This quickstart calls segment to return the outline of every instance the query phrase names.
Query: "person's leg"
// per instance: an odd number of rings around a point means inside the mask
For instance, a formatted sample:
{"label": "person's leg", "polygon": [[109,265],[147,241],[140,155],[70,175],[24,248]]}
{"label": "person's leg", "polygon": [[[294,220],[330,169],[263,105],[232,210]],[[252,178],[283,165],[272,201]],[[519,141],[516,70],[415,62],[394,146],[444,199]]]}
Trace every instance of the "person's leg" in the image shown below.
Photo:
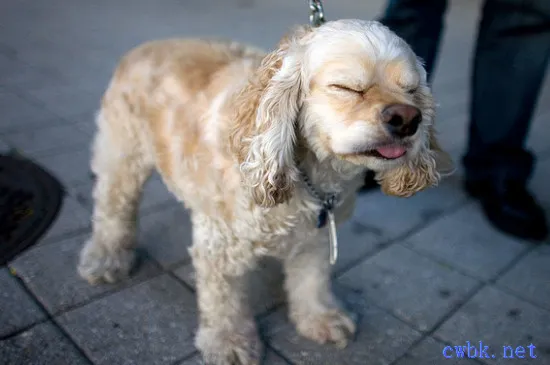
{"label": "person's leg", "polygon": [[[444,16],[447,6],[447,0],[389,0],[386,10],[379,20],[381,23],[387,26],[410,45],[413,50],[424,62],[428,77],[430,80],[433,73],[441,37],[444,26]],[[378,183],[374,180],[374,173],[368,172],[363,186],[360,192],[365,192],[378,187]]]}
{"label": "person's leg", "polygon": [[473,66],[471,112],[468,147],[463,160],[466,173],[466,187],[472,195],[479,198],[490,221],[501,230],[524,238],[543,239],[547,231],[544,214],[525,189],[534,165],[534,158],[525,148],[525,142],[550,53],[550,3],[546,0],[487,0],[483,8]]}
{"label": "person's leg", "polygon": [[385,11],[380,21],[408,43],[416,54],[424,61],[426,70],[430,79],[434,69],[440,42],[444,26],[444,17],[447,6],[447,0],[389,0]]}

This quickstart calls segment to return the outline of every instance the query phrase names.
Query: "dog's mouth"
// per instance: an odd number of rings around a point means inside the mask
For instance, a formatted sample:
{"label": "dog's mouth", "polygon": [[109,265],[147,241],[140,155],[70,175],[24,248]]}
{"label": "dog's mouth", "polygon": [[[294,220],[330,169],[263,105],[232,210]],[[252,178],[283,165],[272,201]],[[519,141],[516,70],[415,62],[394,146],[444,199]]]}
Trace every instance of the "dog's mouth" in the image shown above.
{"label": "dog's mouth", "polygon": [[379,158],[389,160],[394,160],[399,158],[403,156],[407,153],[407,149],[405,146],[396,144],[390,144],[388,145],[384,145],[371,150],[368,150],[362,153],[367,156]]}

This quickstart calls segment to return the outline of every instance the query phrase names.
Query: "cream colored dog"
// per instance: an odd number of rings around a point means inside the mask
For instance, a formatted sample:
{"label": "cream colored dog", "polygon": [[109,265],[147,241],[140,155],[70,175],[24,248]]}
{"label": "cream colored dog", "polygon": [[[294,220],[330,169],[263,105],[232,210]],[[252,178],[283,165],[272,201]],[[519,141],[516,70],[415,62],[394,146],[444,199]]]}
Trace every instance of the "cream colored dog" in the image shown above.
{"label": "cream colored dog", "polygon": [[[92,238],[83,248],[78,269],[81,276],[92,282],[113,282],[127,276],[133,262],[137,209],[142,186],[155,167],[171,191],[190,209],[193,228],[192,260],[196,271],[200,323],[195,342],[207,363],[217,364],[258,364],[262,348],[241,277],[264,255],[279,257],[284,265],[290,317],[302,335],[320,343],[331,342],[344,346],[356,327],[349,315],[345,313],[329,288],[330,275],[328,229],[317,219],[332,208],[338,222],[347,219],[353,210],[356,193],[368,168],[376,172],[384,193],[405,197],[438,183],[446,156],[438,147],[433,131],[434,104],[421,63],[407,44],[380,23],[355,20],[342,20],[327,23],[318,28],[300,27],[282,40],[275,51],[268,53],[237,43],[194,40],[171,40],[151,42],[134,49],[122,59],[105,94],[98,117],[92,169],[97,176]],[[335,204],[326,207],[325,195]]]}

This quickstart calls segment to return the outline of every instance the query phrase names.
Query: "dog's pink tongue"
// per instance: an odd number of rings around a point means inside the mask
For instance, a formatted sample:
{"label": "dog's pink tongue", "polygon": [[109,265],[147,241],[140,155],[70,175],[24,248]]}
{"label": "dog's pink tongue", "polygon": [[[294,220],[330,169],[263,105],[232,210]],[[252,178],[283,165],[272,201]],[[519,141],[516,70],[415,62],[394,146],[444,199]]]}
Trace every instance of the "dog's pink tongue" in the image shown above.
{"label": "dog's pink tongue", "polygon": [[386,146],[378,148],[375,150],[381,155],[386,158],[393,159],[398,158],[402,156],[406,153],[406,149],[404,147],[400,146]]}

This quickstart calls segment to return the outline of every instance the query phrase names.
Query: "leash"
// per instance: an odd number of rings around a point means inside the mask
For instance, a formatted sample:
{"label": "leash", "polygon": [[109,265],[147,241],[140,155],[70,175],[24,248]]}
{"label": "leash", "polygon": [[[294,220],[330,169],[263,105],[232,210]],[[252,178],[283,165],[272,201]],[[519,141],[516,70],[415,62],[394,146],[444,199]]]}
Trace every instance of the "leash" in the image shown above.
{"label": "leash", "polygon": [[[330,264],[335,265],[338,255],[338,242],[337,237],[336,222],[334,214],[334,209],[339,198],[338,194],[331,193],[327,194],[322,194],[314,187],[309,178],[303,171],[302,174],[302,178],[310,195],[316,199],[321,206],[316,225],[318,229],[323,228],[328,222],[328,229],[330,245]],[[321,0],[309,0],[310,15],[309,18],[311,27],[318,27],[326,22],[324,15],[323,6]]]}
{"label": "leash", "polygon": [[333,193],[329,193],[321,194],[314,186],[305,172],[301,170],[302,179],[306,186],[307,190],[312,197],[320,204],[321,208],[318,214],[316,227],[320,229],[328,224],[329,242],[330,246],[329,247],[330,261],[331,265],[335,265],[338,255],[338,245],[336,223],[334,212],[339,200],[339,194]]}
{"label": "leash", "polygon": [[310,15],[309,20],[310,18],[310,25],[313,27],[317,27],[325,23],[324,13],[323,6],[321,0],[309,0]]}

